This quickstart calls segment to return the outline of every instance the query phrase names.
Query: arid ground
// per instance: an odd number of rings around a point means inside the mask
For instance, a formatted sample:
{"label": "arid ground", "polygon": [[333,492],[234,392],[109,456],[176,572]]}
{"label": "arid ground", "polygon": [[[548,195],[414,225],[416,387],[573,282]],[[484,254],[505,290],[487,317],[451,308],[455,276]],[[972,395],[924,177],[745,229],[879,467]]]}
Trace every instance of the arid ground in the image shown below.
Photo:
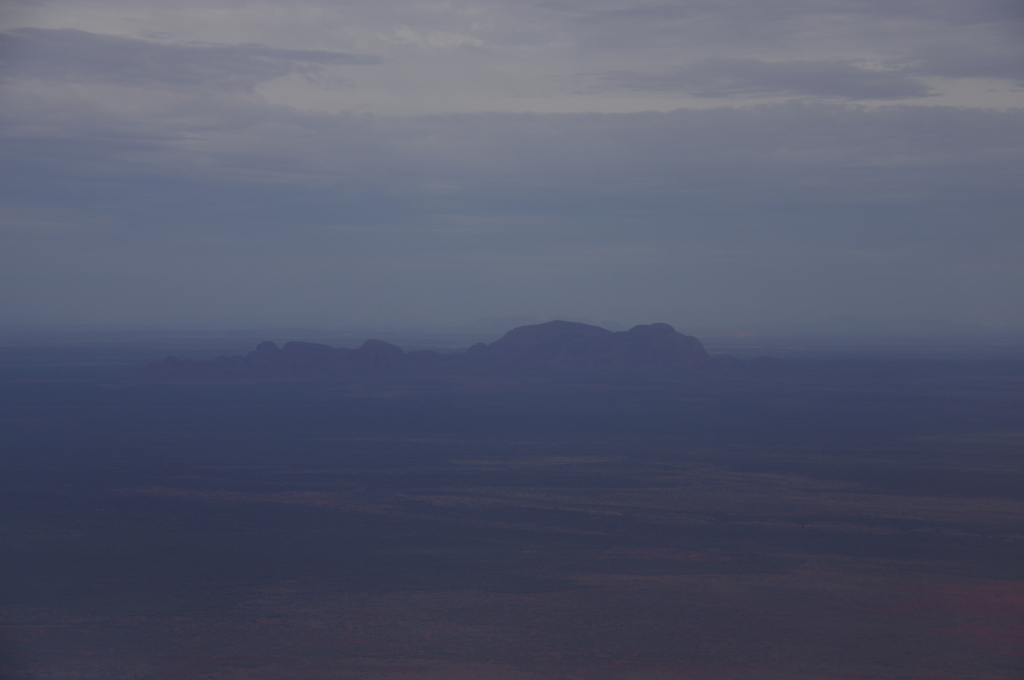
{"label": "arid ground", "polygon": [[1024,372],[1020,363],[976,360],[809,362],[782,376],[696,377],[688,380],[527,378],[501,381],[293,381],[141,384],[125,378],[117,366],[58,361],[58,354],[7,348],[2,378],[2,637],[5,677],[12,680],[347,679],[757,679],[1004,680],[1024,678]]}

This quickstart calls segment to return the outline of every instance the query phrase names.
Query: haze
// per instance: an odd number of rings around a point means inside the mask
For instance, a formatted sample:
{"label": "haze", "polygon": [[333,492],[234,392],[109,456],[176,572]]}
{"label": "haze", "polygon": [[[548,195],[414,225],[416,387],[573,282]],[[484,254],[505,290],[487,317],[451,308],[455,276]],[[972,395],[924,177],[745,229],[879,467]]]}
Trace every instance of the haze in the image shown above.
{"label": "haze", "polygon": [[312,2],[54,0],[10,3],[3,12],[0,316],[9,323],[153,324],[205,318],[208,323],[460,324],[476,318],[525,315],[691,326],[806,321],[840,314],[882,319],[940,319],[1000,326],[1024,326],[1024,198],[1024,11],[1018,2],[959,0],[916,2],[594,1]]}

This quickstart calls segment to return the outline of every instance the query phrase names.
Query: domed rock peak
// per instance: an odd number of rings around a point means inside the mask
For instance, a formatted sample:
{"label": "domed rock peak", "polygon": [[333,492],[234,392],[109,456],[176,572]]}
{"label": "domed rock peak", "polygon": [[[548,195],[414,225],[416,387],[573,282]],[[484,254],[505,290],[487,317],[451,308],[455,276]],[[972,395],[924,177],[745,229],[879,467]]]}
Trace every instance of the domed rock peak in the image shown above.
{"label": "domed rock peak", "polygon": [[677,332],[670,324],[660,323],[633,326],[629,331],[615,332],[585,323],[557,320],[544,323],[517,327],[489,345],[478,343],[465,351],[447,354],[424,350],[407,354],[398,346],[376,339],[367,340],[356,349],[336,348],[324,344],[292,341],[280,348],[270,340],[263,342],[245,357],[219,358],[202,362],[180,361],[171,357],[162,362],[152,362],[147,370],[149,375],[184,376],[215,379],[334,376],[339,378],[365,375],[437,373],[496,376],[549,371],[630,373],[690,373],[751,371],[761,373],[783,373],[786,365],[776,359],[762,358],[746,363],[730,357],[711,358],[698,338]]}

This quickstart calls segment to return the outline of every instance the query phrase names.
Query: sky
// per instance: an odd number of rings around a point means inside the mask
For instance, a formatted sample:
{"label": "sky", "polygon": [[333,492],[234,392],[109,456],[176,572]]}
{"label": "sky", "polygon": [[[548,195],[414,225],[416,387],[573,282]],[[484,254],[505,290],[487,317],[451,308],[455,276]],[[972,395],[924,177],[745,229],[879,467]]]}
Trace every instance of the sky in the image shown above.
{"label": "sky", "polygon": [[679,328],[808,322],[842,314],[875,319],[935,319],[1024,327],[1024,5],[1016,0],[463,0],[263,0],[8,0],[0,14],[0,323],[199,324],[213,328],[265,324],[444,326],[503,316],[613,320],[624,325],[665,321]]}

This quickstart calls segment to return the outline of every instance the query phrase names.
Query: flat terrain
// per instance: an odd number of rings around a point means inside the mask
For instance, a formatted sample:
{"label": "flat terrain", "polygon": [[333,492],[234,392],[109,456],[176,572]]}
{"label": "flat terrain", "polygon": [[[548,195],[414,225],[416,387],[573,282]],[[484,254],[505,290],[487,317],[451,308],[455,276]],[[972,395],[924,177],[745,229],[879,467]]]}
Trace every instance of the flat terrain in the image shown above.
{"label": "flat terrain", "polygon": [[131,383],[111,356],[56,349],[6,348],[0,354],[2,640],[5,678],[94,680],[443,678],[531,680],[564,679],[1024,679],[1024,364],[1007,360],[807,362],[788,375],[675,381],[549,378],[496,382],[398,382]]}

